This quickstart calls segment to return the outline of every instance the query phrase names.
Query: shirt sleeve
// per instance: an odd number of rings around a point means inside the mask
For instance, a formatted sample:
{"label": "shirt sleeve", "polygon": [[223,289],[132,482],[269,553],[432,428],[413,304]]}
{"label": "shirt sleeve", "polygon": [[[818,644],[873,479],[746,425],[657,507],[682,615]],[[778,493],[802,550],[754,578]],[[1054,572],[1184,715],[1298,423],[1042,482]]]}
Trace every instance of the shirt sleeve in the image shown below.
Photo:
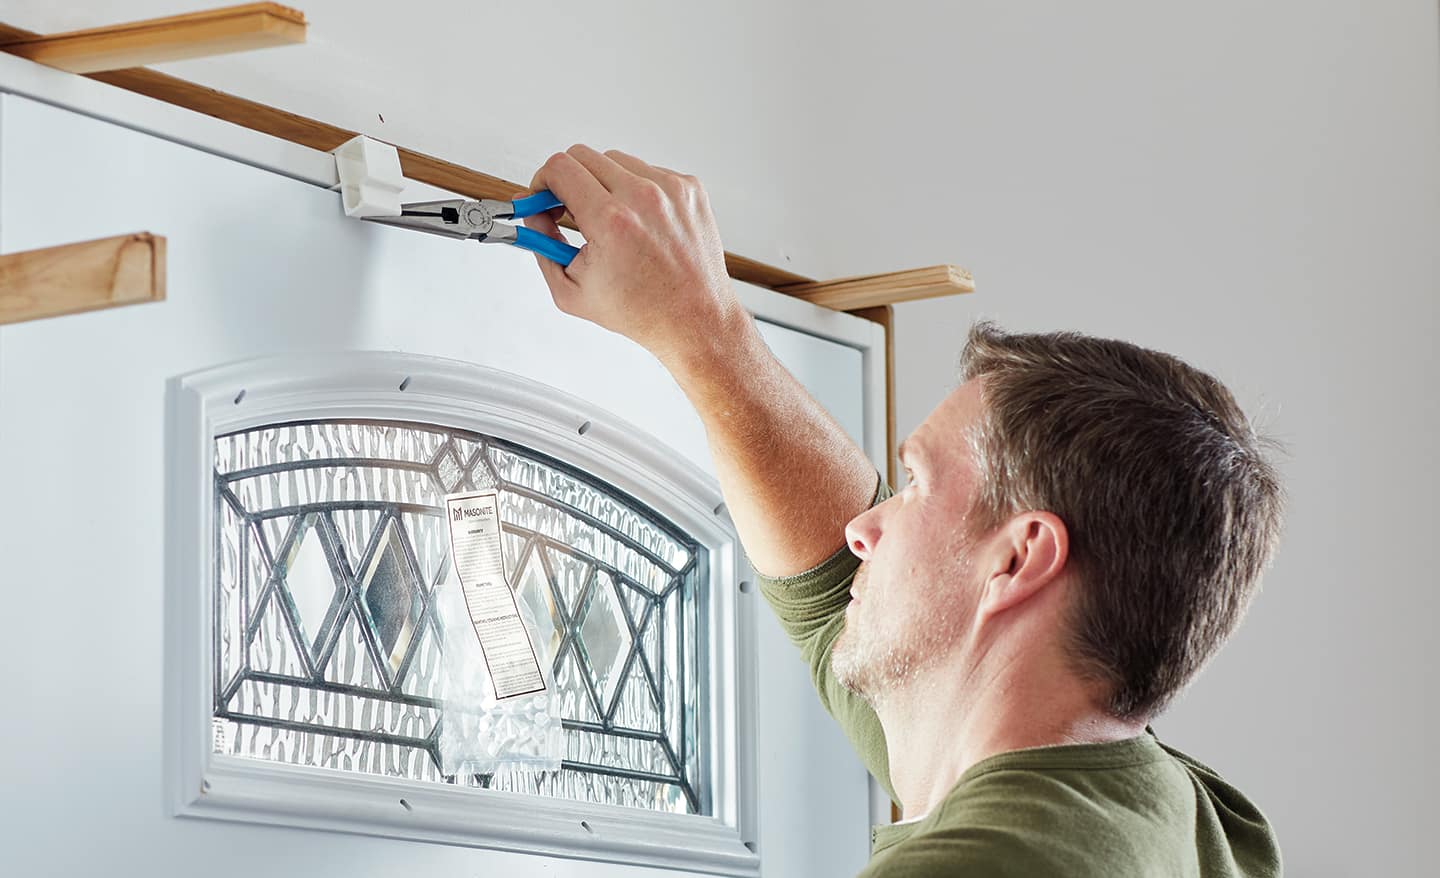
{"label": "shirt sleeve", "polygon": [[[843,545],[838,551],[813,569],[788,577],[772,578],[756,573],[762,593],[775,612],[783,628],[810,667],[812,679],[822,705],[839,724],[866,767],[893,799],[885,738],[879,721],[869,704],[837,682],[831,669],[830,659],[834,644],[844,627],[846,609],[850,601],[849,588],[860,561]],[[880,479],[872,506],[891,496],[891,489]]]}

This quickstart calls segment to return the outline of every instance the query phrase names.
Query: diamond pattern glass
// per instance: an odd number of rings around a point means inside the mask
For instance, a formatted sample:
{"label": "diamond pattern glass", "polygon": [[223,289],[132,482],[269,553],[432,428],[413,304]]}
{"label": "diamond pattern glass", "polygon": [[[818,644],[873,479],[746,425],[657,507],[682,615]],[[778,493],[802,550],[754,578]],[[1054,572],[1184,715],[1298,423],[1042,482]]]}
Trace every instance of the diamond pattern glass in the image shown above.
{"label": "diamond pattern glass", "polygon": [[[504,440],[427,424],[385,421],[318,421],[259,427],[215,439],[215,747],[217,752],[302,765],[680,813],[709,814],[704,678],[698,663],[706,648],[700,597],[706,565],[704,546],[625,494],[560,462]],[[499,488],[507,574],[555,656],[551,680],[564,717],[568,752],[558,773],[443,776],[438,752],[444,645],[431,591],[445,580],[449,550],[440,505],[445,491]]]}
{"label": "diamond pattern glass", "polygon": [[359,586],[366,607],[375,630],[380,649],[392,673],[399,670],[420,619],[420,608],[423,599],[418,590],[418,577],[411,567],[394,518],[386,522],[381,541],[377,546]]}
{"label": "diamond pattern glass", "polygon": [[339,586],[333,577],[319,528],[320,516],[314,512],[300,518],[297,525],[297,533],[292,536],[290,545],[277,572],[298,614],[300,626],[307,646],[313,648],[320,638],[324,621],[333,602],[340,595]]}
{"label": "diamond pattern glass", "polygon": [[550,634],[549,655],[556,655],[565,637],[565,628],[560,621],[563,617],[557,605],[538,553],[531,552],[527,557],[524,569],[516,584],[517,595],[528,607],[543,637],[547,629]]}
{"label": "diamond pattern glass", "polygon": [[614,583],[608,573],[598,572],[592,583],[580,625],[581,641],[601,704],[609,707],[624,664],[629,655],[633,639],[628,631],[623,610],[616,596]]}

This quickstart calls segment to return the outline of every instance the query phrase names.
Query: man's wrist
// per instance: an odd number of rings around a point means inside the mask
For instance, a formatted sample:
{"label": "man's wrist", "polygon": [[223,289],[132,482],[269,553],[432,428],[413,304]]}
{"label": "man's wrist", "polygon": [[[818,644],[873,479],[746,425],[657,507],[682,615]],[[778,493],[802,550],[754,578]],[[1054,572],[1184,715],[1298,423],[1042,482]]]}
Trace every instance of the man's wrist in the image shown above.
{"label": "man's wrist", "polygon": [[768,351],[750,314],[738,301],[732,300],[721,312],[707,319],[696,321],[682,337],[676,339],[661,350],[651,350],[684,390],[689,390],[712,382],[717,379],[728,379],[738,371],[743,373],[756,357]]}

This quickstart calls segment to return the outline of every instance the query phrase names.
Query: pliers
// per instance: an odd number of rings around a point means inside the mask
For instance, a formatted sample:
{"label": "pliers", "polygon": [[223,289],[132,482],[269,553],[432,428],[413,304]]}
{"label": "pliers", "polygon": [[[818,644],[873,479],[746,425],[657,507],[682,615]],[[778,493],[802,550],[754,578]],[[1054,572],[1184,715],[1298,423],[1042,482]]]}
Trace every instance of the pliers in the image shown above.
{"label": "pliers", "polygon": [[542,190],[530,196],[512,201],[452,199],[401,204],[401,216],[372,216],[362,218],[368,221],[410,229],[457,239],[473,239],[483,242],[507,243],[543,256],[563,266],[569,265],[580,249],[528,228],[509,225],[497,220],[527,218],[564,205],[550,190]]}

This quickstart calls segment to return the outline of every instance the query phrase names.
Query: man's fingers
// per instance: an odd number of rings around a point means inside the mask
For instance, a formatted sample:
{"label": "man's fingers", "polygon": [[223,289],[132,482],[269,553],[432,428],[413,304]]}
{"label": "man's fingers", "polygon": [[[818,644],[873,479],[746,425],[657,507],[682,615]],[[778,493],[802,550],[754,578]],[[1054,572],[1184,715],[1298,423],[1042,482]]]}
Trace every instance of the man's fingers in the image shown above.
{"label": "man's fingers", "polygon": [[[571,274],[571,270],[578,272],[583,269],[582,254],[578,254],[568,270],[564,267],[546,257],[536,254],[537,263],[558,305],[563,298],[569,298],[579,293],[579,286],[577,277]],[[523,219],[524,224],[528,227],[556,240],[565,241],[564,236],[553,218],[546,214],[540,214]]]}
{"label": "man's fingers", "polygon": [[595,223],[604,207],[612,197],[609,192],[588,169],[568,153],[556,153],[537,172],[531,182],[531,190],[549,189],[557,195],[575,219],[583,234],[587,226]]}
{"label": "man's fingers", "polygon": [[666,183],[665,173],[661,170],[636,157],[619,150],[606,150],[604,155],[632,174],[651,180],[657,183]]}
{"label": "man's fingers", "polygon": [[621,192],[631,187],[634,181],[634,175],[608,156],[583,144],[575,144],[567,153],[572,156],[589,171],[612,193]]}
{"label": "man's fingers", "polygon": [[522,221],[527,227],[557,240],[565,240],[552,211],[547,211],[524,218]]}
{"label": "man's fingers", "polygon": [[699,190],[698,185],[693,177],[662,166],[652,165],[636,157],[618,150],[608,150],[605,154],[633,174],[653,181],[672,198],[681,201],[685,201]]}

